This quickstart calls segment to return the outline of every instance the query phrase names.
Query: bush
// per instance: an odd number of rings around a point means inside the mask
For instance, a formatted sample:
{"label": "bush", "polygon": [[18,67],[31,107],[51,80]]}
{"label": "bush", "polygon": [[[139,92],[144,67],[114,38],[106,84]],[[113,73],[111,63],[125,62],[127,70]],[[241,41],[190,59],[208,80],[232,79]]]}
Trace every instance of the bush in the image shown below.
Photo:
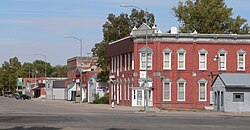
{"label": "bush", "polygon": [[96,104],[109,104],[109,94],[107,93],[102,97],[100,99],[99,94],[95,94],[94,96],[94,100],[93,103]]}

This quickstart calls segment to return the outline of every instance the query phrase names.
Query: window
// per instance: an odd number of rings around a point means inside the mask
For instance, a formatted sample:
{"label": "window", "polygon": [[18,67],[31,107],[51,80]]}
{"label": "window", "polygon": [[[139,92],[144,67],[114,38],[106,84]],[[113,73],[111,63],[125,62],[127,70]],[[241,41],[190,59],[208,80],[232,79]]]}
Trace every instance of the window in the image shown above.
{"label": "window", "polygon": [[135,101],[136,97],[136,92],[137,91],[133,90],[133,98]]}
{"label": "window", "polygon": [[[140,55],[141,57],[140,60],[141,58],[140,63],[140,69],[146,69],[146,53],[141,53]],[[152,69],[152,54],[150,53],[148,53],[148,69]]]}
{"label": "window", "polygon": [[227,51],[223,49],[222,48],[219,52],[219,70],[226,70],[226,57]]}
{"label": "window", "polygon": [[245,69],[245,56],[246,52],[242,49],[240,49],[237,53],[237,60],[238,58],[237,63],[237,70],[242,71],[246,70]]}
{"label": "window", "polygon": [[124,83],[124,100],[128,99],[127,98],[126,92],[127,90],[127,85],[126,87],[127,83],[126,85],[127,82],[125,78]]}
{"label": "window", "polygon": [[124,71],[128,70],[127,69],[127,54],[125,54],[124,57]]}
{"label": "window", "polygon": [[171,69],[171,56],[172,50],[171,50],[168,48],[164,50],[163,53],[163,69]]}
{"label": "window", "polygon": [[168,79],[164,79],[163,82],[163,101],[171,101],[171,81]]}
{"label": "window", "polygon": [[129,86],[130,88],[130,80],[128,78],[128,81],[127,86],[128,84],[127,90],[128,98],[126,99],[130,100],[130,91]]}
{"label": "window", "polygon": [[117,73],[119,76],[119,56],[117,56]]}
{"label": "window", "polygon": [[[145,47],[141,48],[138,52],[140,53],[140,69],[146,70],[144,69],[146,69],[146,61],[148,58],[148,64],[147,65],[148,69],[152,69],[152,49]],[[147,57],[146,55],[147,53]]]}
{"label": "window", "polygon": [[122,55],[120,55],[120,72],[122,72]]}
{"label": "window", "polygon": [[244,102],[244,93],[233,93],[233,102]]}
{"label": "window", "polygon": [[130,58],[130,53],[128,53],[128,72],[130,69],[130,61],[131,63]]}
{"label": "window", "polygon": [[120,94],[120,100],[122,100],[122,81],[120,79],[120,88],[119,86]]}
{"label": "window", "polygon": [[199,87],[199,101],[207,101],[207,97],[206,99],[207,93],[207,80],[206,80],[203,78],[198,81]]}
{"label": "window", "polygon": [[112,56],[111,58],[111,73],[115,72],[114,71],[114,60],[113,62],[114,58]]}
{"label": "window", "polygon": [[177,90],[178,88],[177,92],[178,90],[177,97],[177,101],[185,101],[185,87],[186,81],[182,78],[178,80],[177,83]]}
{"label": "window", "polygon": [[185,57],[186,51],[182,48],[177,51],[178,55],[178,70],[185,70]]}
{"label": "window", "polygon": [[204,49],[200,49],[202,50],[199,50],[198,54],[199,52],[199,70],[207,70],[207,54],[208,52]]}
{"label": "window", "polygon": [[114,72],[116,72],[116,63],[117,65],[116,61],[116,57],[114,57]]}
{"label": "window", "polygon": [[132,53],[132,70],[134,70],[134,53]]}

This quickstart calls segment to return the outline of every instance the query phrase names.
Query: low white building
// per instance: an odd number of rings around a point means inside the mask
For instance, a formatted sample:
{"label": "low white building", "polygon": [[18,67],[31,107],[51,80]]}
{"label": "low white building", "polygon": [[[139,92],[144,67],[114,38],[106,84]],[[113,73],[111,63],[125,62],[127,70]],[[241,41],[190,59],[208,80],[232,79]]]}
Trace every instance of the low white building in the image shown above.
{"label": "low white building", "polygon": [[65,85],[65,79],[54,79],[52,80],[48,80],[45,86],[46,86],[46,99],[57,100],[66,100],[67,98],[67,87]]}
{"label": "low white building", "polygon": [[230,73],[226,73],[228,74],[219,74],[214,81],[212,86],[214,91],[214,109],[215,111],[234,112],[250,112],[250,74]]}

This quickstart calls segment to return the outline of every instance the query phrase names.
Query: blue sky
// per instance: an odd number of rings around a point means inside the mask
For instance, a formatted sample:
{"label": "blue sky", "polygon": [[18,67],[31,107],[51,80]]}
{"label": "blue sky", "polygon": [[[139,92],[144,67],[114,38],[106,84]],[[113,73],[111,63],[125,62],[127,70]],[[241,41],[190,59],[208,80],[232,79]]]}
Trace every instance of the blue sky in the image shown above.
{"label": "blue sky", "polygon": [[[21,62],[32,62],[37,59],[44,60],[44,57],[35,54],[42,54],[47,56],[47,61],[54,65],[59,65],[57,64],[65,65],[68,58],[81,55],[79,49],[80,45],[77,40],[63,38],[67,36],[83,37],[83,55],[88,55],[95,43],[102,41],[102,25],[104,24],[109,13],[113,13],[117,16],[121,13],[130,13],[131,8],[122,8],[118,5],[125,3],[126,4],[135,5],[143,9],[148,9],[148,11],[154,13],[156,19],[156,23],[163,33],[165,32],[173,26],[177,26],[179,25],[171,10],[172,6],[177,6],[178,0],[0,0],[0,62],[1,64],[16,55]],[[228,7],[232,7],[233,9],[234,16],[239,15],[250,21],[249,7],[250,1],[248,0],[226,0]]]}

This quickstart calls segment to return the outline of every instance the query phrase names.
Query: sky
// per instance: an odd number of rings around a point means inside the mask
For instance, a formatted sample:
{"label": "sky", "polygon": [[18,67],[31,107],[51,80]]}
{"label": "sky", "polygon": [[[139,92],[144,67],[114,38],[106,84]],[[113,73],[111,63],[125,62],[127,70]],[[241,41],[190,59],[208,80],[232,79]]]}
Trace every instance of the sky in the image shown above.
{"label": "sky", "polygon": [[[67,59],[80,55],[80,42],[75,39],[65,37],[71,36],[83,39],[83,48],[82,52],[83,56],[90,56],[91,49],[94,47],[95,43],[101,42],[103,38],[102,27],[106,20],[109,13],[113,13],[117,16],[123,13],[130,14],[132,8],[128,8],[120,7],[120,4],[127,4],[136,6],[147,10],[155,15],[155,23],[162,32],[166,32],[173,26],[178,27],[179,24],[176,18],[175,18],[171,9],[174,6],[178,6],[178,0],[0,0],[0,64],[14,57],[18,57],[19,61],[23,63],[26,62],[32,62],[36,60],[45,60],[50,63],[54,66],[57,65],[67,65]],[[233,7],[233,17],[239,15],[250,22],[249,6],[250,2],[249,0],[225,0],[228,7]]]}

